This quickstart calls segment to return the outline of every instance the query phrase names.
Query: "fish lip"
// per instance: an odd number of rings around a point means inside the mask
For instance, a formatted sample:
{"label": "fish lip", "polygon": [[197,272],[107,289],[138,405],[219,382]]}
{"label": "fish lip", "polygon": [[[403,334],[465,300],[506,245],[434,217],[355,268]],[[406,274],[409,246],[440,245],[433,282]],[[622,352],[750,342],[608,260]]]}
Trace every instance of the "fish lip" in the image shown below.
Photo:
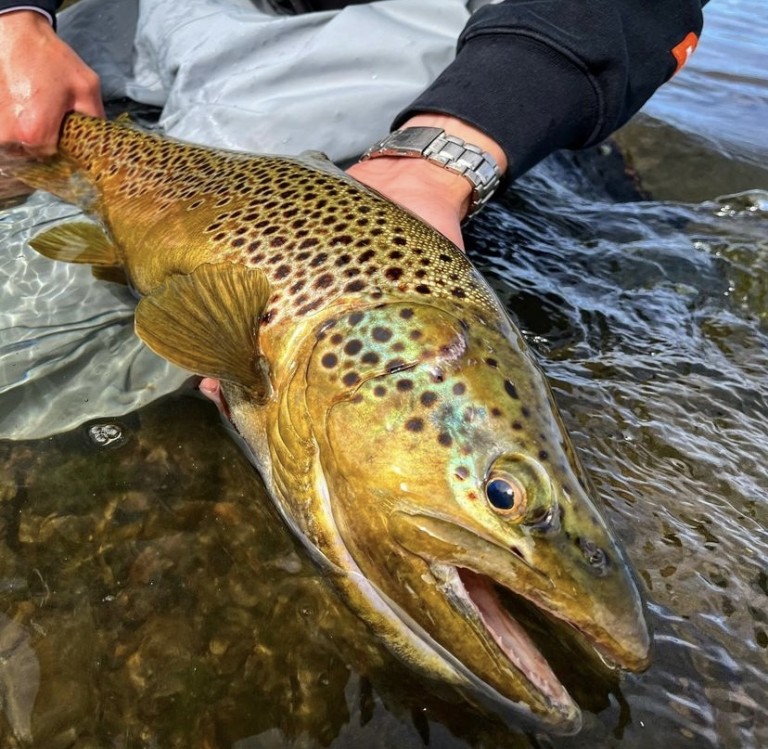
{"label": "fish lip", "polygon": [[462,566],[446,565],[439,571],[435,565],[431,565],[433,574],[452,577],[452,582],[460,584],[465,594],[464,603],[470,606],[500,650],[517,672],[521,674],[548,709],[547,726],[561,735],[572,735],[579,732],[582,726],[581,710],[551,668],[547,660],[532,640],[525,629],[500,602],[493,588],[493,580],[488,576]]}
{"label": "fish lip", "polygon": [[[578,633],[594,651],[607,668],[641,672],[651,664],[651,641],[650,628],[645,618],[647,639],[640,644],[640,652],[631,652],[625,648],[612,649],[609,644],[601,641],[598,635],[587,626],[565,615],[555,607],[547,604],[546,596],[535,596],[528,592],[538,586],[544,591],[554,591],[555,585],[549,577],[518,556],[513,556],[510,560],[514,568],[524,573],[526,580],[519,588],[492,575],[467,559],[460,562],[442,562],[447,565],[465,568],[492,581],[527,601],[534,606]],[[509,557],[509,549],[475,529],[470,532],[450,519],[419,511],[400,510],[397,514],[408,518],[412,523],[419,520],[427,521],[429,530],[422,523],[421,532],[430,534],[443,542],[455,543],[438,531],[449,527],[457,537],[470,533],[474,541],[481,540],[489,550],[503,553]],[[442,561],[420,553],[417,549],[407,547],[411,552],[420,555],[432,567]],[[574,596],[569,596],[566,589],[558,589],[560,597],[575,602]],[[640,590],[635,586],[641,601]]]}

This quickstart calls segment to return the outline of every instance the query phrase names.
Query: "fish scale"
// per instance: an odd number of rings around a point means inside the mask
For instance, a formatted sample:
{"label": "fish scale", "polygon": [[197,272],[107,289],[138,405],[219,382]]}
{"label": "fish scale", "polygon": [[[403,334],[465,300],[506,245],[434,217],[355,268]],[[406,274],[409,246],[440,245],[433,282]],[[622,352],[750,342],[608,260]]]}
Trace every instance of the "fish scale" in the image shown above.
{"label": "fish scale", "polygon": [[[147,246],[161,245],[170,253],[169,234],[176,234],[176,272],[190,272],[197,264],[214,258],[261,269],[268,278],[272,292],[263,323],[308,315],[342,297],[344,301],[363,295],[374,301],[389,293],[467,300],[492,310],[496,302],[474,282],[475,271],[455,246],[408,214],[359,185],[317,155],[311,165],[287,158],[276,164],[274,159],[206,149],[163,139],[129,128],[120,128],[74,116],[66,120],[59,151],[73,160],[97,188],[111,236],[118,246],[133,244],[138,230]],[[128,260],[132,281],[140,293],[149,293],[161,280],[160,273],[146,274],[142,263]]]}
{"label": "fish scale", "polygon": [[345,175],[317,153],[296,159],[233,153],[179,143],[123,125],[71,114],[65,121],[59,156],[49,162],[20,165],[15,177],[82,205],[101,223],[63,223],[32,239],[31,246],[51,259],[92,264],[98,278],[115,279],[122,271],[142,297],[136,309],[136,333],[157,353],[177,365],[219,382],[222,406],[260,472],[275,507],[342,598],[388,649],[424,676],[458,692],[463,699],[520,724],[561,734],[579,730],[580,711],[524,627],[496,595],[497,586],[551,620],[550,640],[558,640],[558,626],[571,626],[602,660],[636,671],[648,664],[650,639],[642,595],[623,551],[600,512],[591,487],[564,428],[545,378],[490,288],[455,245],[421,221]]}

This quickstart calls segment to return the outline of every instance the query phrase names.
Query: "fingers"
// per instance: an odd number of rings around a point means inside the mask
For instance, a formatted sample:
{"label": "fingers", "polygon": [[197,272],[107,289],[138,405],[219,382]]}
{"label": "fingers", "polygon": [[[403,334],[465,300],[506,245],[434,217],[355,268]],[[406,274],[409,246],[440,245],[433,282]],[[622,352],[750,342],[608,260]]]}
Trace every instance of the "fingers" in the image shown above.
{"label": "fingers", "polygon": [[38,13],[31,11],[18,11],[0,16],[0,142],[21,144],[26,152],[36,156],[52,154],[56,149],[62,122],[67,112],[76,111],[103,118],[104,113],[98,76],[63,42],[58,38],[46,19]]}

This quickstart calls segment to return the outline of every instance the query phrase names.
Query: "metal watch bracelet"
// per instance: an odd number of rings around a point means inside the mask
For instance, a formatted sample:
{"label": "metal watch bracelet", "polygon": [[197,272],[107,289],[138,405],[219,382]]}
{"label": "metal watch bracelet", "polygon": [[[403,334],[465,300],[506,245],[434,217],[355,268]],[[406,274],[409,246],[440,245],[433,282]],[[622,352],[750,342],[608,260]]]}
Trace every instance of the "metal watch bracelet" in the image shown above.
{"label": "metal watch bracelet", "polygon": [[473,185],[472,202],[465,221],[476,215],[486,204],[500,184],[501,174],[498,166],[493,156],[476,145],[471,144],[456,136],[446,134],[443,129],[436,127],[410,127],[393,132],[369,148],[362,156],[362,160],[386,156],[396,156],[426,159],[466,178]]}

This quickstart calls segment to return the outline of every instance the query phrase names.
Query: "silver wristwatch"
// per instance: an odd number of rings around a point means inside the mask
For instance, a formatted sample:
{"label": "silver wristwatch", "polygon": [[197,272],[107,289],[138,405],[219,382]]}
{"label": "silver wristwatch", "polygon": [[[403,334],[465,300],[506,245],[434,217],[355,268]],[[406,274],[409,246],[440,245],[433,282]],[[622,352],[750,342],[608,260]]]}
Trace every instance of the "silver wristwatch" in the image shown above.
{"label": "silver wristwatch", "polygon": [[493,156],[488,152],[453,135],[447,135],[443,129],[436,127],[411,127],[393,132],[369,148],[362,156],[362,160],[385,156],[398,156],[424,158],[465,177],[473,186],[473,198],[466,220],[470,219],[480,211],[499,186],[501,176],[499,168]]}

